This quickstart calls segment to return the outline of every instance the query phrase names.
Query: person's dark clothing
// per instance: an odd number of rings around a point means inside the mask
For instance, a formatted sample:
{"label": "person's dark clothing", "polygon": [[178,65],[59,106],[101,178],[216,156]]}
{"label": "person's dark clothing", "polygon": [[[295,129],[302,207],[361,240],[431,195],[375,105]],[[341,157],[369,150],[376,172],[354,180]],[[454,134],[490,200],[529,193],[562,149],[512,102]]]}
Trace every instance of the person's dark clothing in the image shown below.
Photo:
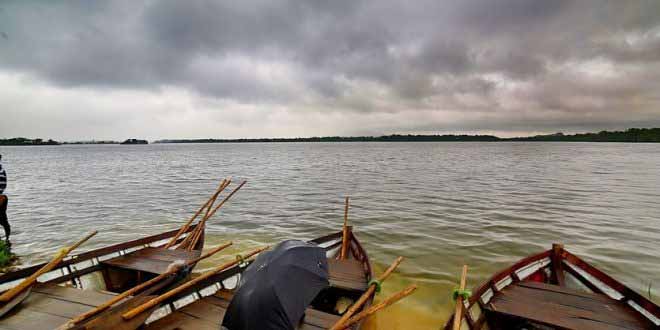
{"label": "person's dark clothing", "polygon": [[9,240],[10,232],[11,234],[11,229],[8,221],[7,214],[8,199],[6,195],[0,195],[0,224],[4,228],[5,236],[5,240]]}
{"label": "person's dark clothing", "polygon": [[2,166],[1,162],[0,164],[0,194],[4,194],[3,193],[6,188],[7,184],[7,179],[6,172]]}

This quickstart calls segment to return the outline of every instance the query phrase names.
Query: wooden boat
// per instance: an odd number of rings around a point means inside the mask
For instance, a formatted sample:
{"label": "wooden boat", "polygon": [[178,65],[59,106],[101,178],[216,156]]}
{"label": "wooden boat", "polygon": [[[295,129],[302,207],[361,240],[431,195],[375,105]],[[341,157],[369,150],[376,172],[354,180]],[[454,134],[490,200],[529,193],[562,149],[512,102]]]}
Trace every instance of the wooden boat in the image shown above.
{"label": "wooden boat", "polygon": [[[191,226],[179,237],[169,249],[164,247],[180,230],[175,230],[78,254],[58,263],[53,270],[41,276],[38,283],[11,302],[13,309],[0,318],[0,329],[25,330],[39,330],[56,328],[70,319],[111,299],[116,295],[165,272],[170,264],[176,260],[192,261],[200,256],[204,243],[203,233],[192,250],[177,249],[189,234],[193,232],[196,226]],[[45,263],[0,275],[0,289],[4,291],[14,286],[43,267]],[[177,283],[167,279],[150,288],[146,292],[151,294],[166,290]],[[95,288],[94,282],[100,282],[101,289]],[[189,272],[192,267],[183,270]],[[186,274],[179,274],[184,278]]]}
{"label": "wooden boat", "polygon": [[[355,301],[366,291],[373,274],[368,256],[355,235],[349,230],[349,257],[343,260],[337,259],[342,241],[342,231],[315,239],[311,241],[324,248],[328,259],[330,287],[322,291],[307,309],[303,318],[297,328],[301,330],[317,330],[330,328],[341,317],[334,310],[339,297],[344,297]],[[163,308],[153,314],[147,322],[144,330],[176,330],[219,329],[226,310],[232,298],[234,289],[240,275],[247,265],[234,267],[210,277],[183,291],[162,304]],[[363,322],[359,322],[350,328],[358,330]],[[371,305],[373,297],[363,306],[364,310]]]}
{"label": "wooden boat", "polygon": [[[470,298],[464,305],[466,310],[462,324],[462,329],[492,329],[579,329],[583,330],[600,329],[660,329],[660,307],[585,261],[565,250],[562,245],[556,244],[549,250],[523,259],[496,274],[476,288]],[[446,324],[445,329],[451,329],[453,317]]]}

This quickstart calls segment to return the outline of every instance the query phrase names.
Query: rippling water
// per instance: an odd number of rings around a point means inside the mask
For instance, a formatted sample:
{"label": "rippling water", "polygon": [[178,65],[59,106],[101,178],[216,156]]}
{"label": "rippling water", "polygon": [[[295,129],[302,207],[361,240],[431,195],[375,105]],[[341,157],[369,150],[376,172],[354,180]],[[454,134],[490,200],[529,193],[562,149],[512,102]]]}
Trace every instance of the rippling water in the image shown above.
{"label": "rippling water", "polygon": [[0,147],[9,177],[10,216],[14,248],[26,264],[40,261],[94,228],[101,232],[87,247],[97,247],[178,227],[212,192],[223,176],[249,180],[247,184],[211,222],[208,246],[232,239],[241,249],[289,238],[309,239],[341,228],[344,195],[351,195],[350,220],[379,271],[399,255],[406,257],[397,276],[385,283],[385,295],[414,282],[421,287],[415,295],[369,322],[379,329],[437,329],[447,318],[451,308],[450,291],[455,285],[462,263],[470,265],[469,286],[476,285],[495,271],[524,256],[549,248],[552,242],[563,242],[567,248],[647,296],[649,289],[656,303],[660,294],[660,258],[658,254],[660,235],[660,144],[524,143],[286,143],[278,144],[209,144],[189,145]]}

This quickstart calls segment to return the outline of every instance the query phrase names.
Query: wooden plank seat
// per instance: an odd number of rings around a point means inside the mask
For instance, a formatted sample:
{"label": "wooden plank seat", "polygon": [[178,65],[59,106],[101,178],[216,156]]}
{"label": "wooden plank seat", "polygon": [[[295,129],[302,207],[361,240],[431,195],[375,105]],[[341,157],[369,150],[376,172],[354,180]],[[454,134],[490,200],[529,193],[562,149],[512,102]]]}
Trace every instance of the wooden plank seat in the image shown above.
{"label": "wooden plank seat", "polygon": [[[233,296],[230,291],[220,291],[215,294],[196,301],[163,318],[148,325],[144,330],[195,330],[199,329],[204,330],[219,330],[226,311]],[[340,317],[309,308],[305,312],[303,319],[296,330],[324,330],[330,328]]]}
{"label": "wooden plank seat", "polygon": [[496,318],[523,318],[547,326],[565,329],[595,330],[634,329],[657,329],[654,324],[637,313],[626,303],[612,299],[605,295],[601,294],[582,292],[555,285],[535,282],[520,282],[508,286],[494,296],[489,303],[485,305],[485,310]]}
{"label": "wooden plank seat", "polygon": [[67,322],[68,320],[89,310],[113,298],[114,294],[92,290],[82,290],[74,288],[65,287],[52,284],[46,285],[38,285],[33,288],[31,294],[19,305],[8,314],[0,319],[0,330],[35,330],[52,329]]}
{"label": "wooden plank seat", "polygon": [[161,248],[148,247],[101,262],[103,264],[124,269],[134,270],[147,272],[155,274],[161,274],[165,272],[170,264],[177,260],[182,260],[187,261],[192,260],[200,256],[201,251],[174,250]]}
{"label": "wooden plank seat", "polygon": [[366,290],[368,284],[366,275],[362,265],[359,261],[352,259],[339,260],[335,259],[328,259],[329,273],[329,280],[331,285],[335,287],[351,290],[362,291]]}

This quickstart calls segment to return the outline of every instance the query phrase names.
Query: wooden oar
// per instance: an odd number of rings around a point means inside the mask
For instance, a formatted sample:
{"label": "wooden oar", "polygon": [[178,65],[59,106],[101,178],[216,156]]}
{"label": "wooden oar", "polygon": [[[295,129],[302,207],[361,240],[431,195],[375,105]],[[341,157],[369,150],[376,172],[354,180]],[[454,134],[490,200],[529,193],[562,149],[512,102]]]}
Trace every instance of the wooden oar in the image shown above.
{"label": "wooden oar", "polygon": [[[460,330],[462,319],[462,311],[464,307],[464,303],[463,302],[464,298],[462,294],[458,294],[456,297],[456,303],[454,316],[453,321],[453,330]],[[463,265],[462,272],[460,282],[459,291],[462,292],[465,290],[468,265]]]}
{"label": "wooden oar", "polygon": [[352,317],[339,328],[343,330],[369,316],[377,312],[382,309],[387,307],[404,298],[409,295],[415,291],[417,287],[413,284],[407,288],[390,296],[383,301],[376,305],[371,307],[364,311]]}
{"label": "wooden oar", "polygon": [[25,279],[15,287],[0,295],[0,302],[6,303],[19,295],[20,293],[29,288],[37,282],[38,277],[52,270],[72,251],[84,243],[98,233],[94,231],[73,245],[72,246],[61,249],[53,259],[47,264]]}
{"label": "wooden oar", "polygon": [[349,240],[348,238],[349,234],[348,227],[348,215],[349,203],[349,199],[348,195],[345,199],[345,205],[344,220],[343,227],[342,242],[340,254],[340,259],[346,259],[347,255],[348,245]]}
{"label": "wooden oar", "polygon": [[[242,261],[237,259],[219,266],[175,288],[157,297],[152,299],[145,303],[121,315],[124,320],[129,320],[140,314],[157,306],[168,299],[204,280],[222,271],[234,266]],[[269,247],[263,247],[252,251],[244,256],[245,260],[267,249]]]}
{"label": "wooden oar", "polygon": [[204,229],[205,224],[207,220],[213,216],[217,211],[219,209],[239,190],[245,185],[247,181],[243,181],[229,194],[205,217],[199,222],[192,236],[192,238],[188,246],[188,250],[192,250],[199,240]]}
{"label": "wooden oar", "polygon": [[[81,322],[106,310],[125,298],[126,298],[140,291],[157,283],[171,275],[176,273],[180,270],[175,268],[168,271],[157,276],[152,279],[134,287],[114,297],[108,301],[91,310],[72,319],[63,326],[57,329],[68,329]],[[193,265],[202,260],[207,258],[232,245],[232,241],[222,245],[195,259],[191,260],[186,263],[189,266]]]}
{"label": "wooden oar", "polygon": [[[337,330],[342,329],[343,324],[355,314],[367,301],[375,292],[379,284],[375,283],[371,283],[371,284],[365,293],[354,303],[330,329],[333,330]],[[400,256],[391,264],[389,268],[384,271],[380,276],[377,281],[380,283],[384,282],[389,276],[398,266],[404,258]]]}
{"label": "wooden oar", "polygon": [[192,223],[197,217],[211,201],[215,195],[220,193],[225,187],[223,187],[227,179],[223,179],[220,184],[219,187],[216,191],[198,210],[180,229],[175,236],[171,238],[169,242],[163,248],[168,248],[175,244],[178,239],[182,234],[186,232]]}

